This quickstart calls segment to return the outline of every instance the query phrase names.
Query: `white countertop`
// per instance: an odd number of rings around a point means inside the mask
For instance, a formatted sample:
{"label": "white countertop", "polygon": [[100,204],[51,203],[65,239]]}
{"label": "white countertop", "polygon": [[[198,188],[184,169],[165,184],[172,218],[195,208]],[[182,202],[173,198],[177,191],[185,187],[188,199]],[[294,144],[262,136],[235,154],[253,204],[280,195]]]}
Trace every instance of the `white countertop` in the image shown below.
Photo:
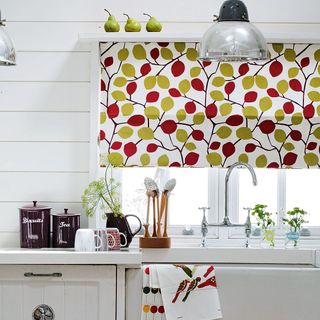
{"label": "white countertop", "polygon": [[72,250],[67,250],[63,251],[46,249],[0,249],[0,265],[3,264],[58,264],[95,265],[140,265],[142,261],[142,255],[139,250],[121,251],[99,252],[76,252]]}
{"label": "white countertop", "polygon": [[145,249],[141,251],[137,249],[132,249],[128,251],[92,252],[75,252],[71,250],[65,251],[38,249],[0,249],[0,264],[69,264],[92,265],[119,265],[138,266],[144,263],[222,263],[245,264],[271,264],[312,265],[320,267],[320,251],[312,249],[285,249],[235,248],[173,248],[169,249]]}

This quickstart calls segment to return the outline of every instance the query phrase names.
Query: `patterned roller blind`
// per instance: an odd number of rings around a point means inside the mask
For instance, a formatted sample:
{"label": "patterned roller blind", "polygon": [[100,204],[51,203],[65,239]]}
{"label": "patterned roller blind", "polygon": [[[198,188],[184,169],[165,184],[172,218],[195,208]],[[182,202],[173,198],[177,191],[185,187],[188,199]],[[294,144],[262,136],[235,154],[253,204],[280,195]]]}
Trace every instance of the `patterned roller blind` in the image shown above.
{"label": "patterned roller blind", "polygon": [[319,168],[320,112],[320,46],[308,44],[274,44],[269,46],[270,54],[270,61],[255,63],[233,63],[201,62],[197,60],[197,43],[100,43],[101,64],[100,133],[100,151],[102,164],[107,157],[114,166],[226,167],[239,160],[260,168]]}

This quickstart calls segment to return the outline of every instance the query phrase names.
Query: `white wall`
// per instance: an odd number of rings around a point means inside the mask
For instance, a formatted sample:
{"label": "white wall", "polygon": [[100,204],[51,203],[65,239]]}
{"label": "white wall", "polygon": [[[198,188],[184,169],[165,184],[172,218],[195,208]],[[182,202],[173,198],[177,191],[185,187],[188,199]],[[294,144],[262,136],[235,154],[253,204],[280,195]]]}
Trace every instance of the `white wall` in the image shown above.
{"label": "white wall", "polygon": [[[89,137],[90,83],[90,46],[78,42],[78,33],[100,31],[106,16],[103,10],[105,6],[123,21],[121,14],[125,12],[143,21],[142,11],[155,15],[164,23],[164,31],[205,31],[212,19],[212,15],[217,13],[222,1],[206,0],[164,0],[160,1],[138,0],[133,2],[128,0],[109,1],[101,0],[27,0],[2,0],[0,7],[3,17],[7,19],[7,29],[16,44],[18,65],[14,67],[0,67],[0,247],[19,246],[19,232],[18,207],[35,199],[53,207],[53,212],[61,212],[65,206],[76,212],[81,212],[80,196],[88,181],[89,164]],[[276,31],[281,30],[296,30],[310,32],[320,32],[320,23],[319,14],[320,4],[318,0],[307,0],[302,4],[301,0],[247,0],[250,17],[263,30]],[[86,225],[86,220],[83,216],[82,225]]]}

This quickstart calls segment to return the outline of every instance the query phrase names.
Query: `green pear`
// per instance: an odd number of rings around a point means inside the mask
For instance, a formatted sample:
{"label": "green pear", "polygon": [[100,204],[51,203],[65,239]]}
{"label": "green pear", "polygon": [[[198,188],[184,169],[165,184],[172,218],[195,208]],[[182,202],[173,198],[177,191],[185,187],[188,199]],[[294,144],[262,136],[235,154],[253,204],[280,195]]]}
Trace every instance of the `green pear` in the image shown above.
{"label": "green pear", "polygon": [[108,10],[104,9],[109,15],[108,20],[105,22],[104,27],[105,31],[108,32],[119,32],[120,28],[120,26],[116,19],[114,15],[111,15],[111,14]]}
{"label": "green pear", "polygon": [[141,30],[141,24],[136,20],[130,17],[129,15],[125,14],[124,15],[128,18],[126,23],[125,26],[125,31],[128,32],[140,32]]}
{"label": "green pear", "polygon": [[150,18],[146,25],[146,28],[147,32],[160,32],[162,30],[162,26],[160,22],[154,17],[148,14],[144,13],[142,13]]}

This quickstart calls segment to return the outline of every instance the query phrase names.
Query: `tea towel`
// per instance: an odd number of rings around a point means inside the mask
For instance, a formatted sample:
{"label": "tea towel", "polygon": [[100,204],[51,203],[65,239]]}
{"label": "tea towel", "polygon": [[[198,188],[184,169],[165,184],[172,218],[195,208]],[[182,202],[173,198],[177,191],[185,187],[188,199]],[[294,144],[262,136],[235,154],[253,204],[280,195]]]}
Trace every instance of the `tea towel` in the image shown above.
{"label": "tea towel", "polygon": [[[144,268],[144,284],[152,291],[157,294],[153,297],[155,303],[151,307],[149,302],[146,304],[150,306],[149,310],[152,315],[150,318],[142,317],[142,319],[147,320],[151,319],[156,320],[207,320],[222,319],[222,315],[216,282],[214,265],[203,265],[199,266],[195,265],[151,265]],[[146,296],[144,292],[144,303]]]}

